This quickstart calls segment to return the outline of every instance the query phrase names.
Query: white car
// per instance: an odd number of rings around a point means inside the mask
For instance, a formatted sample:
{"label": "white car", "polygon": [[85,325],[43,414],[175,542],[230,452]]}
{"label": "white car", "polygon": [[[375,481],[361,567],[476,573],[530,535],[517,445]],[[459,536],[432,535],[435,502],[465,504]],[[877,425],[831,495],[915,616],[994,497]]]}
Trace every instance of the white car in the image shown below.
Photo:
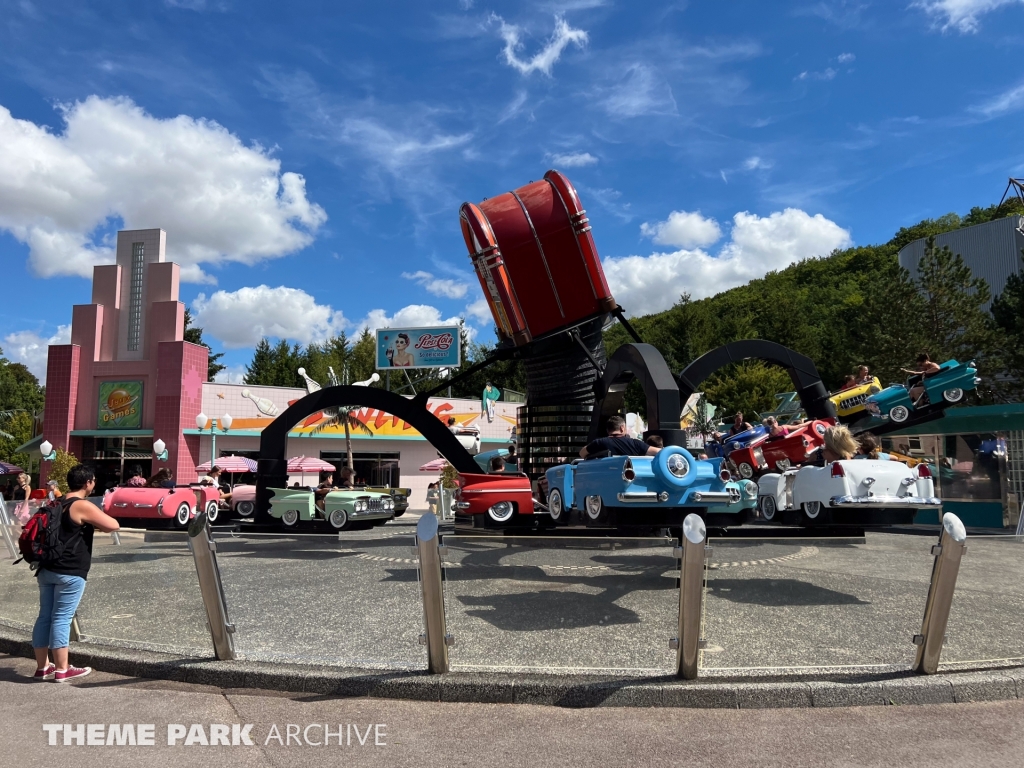
{"label": "white car", "polygon": [[459,442],[470,454],[475,456],[481,452],[481,445],[480,430],[478,426],[465,425],[459,425],[449,428],[456,437]]}
{"label": "white car", "polygon": [[934,482],[930,467],[923,463],[913,469],[898,461],[876,460],[841,460],[823,467],[805,466],[762,476],[758,482],[758,508],[762,519],[773,522],[798,512],[800,523],[806,525],[837,523],[868,524],[902,524],[912,522],[916,510],[941,507],[941,500],[935,496]]}

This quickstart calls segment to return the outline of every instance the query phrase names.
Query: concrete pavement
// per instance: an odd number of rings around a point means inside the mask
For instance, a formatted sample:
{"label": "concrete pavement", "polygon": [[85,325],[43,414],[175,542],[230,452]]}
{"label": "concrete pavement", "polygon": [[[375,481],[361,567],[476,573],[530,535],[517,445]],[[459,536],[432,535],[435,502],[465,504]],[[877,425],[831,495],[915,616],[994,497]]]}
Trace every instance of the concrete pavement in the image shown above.
{"label": "concrete pavement", "polygon": [[[1024,749],[1024,701],[967,704],[783,710],[603,709],[570,709],[531,705],[425,703],[405,701],[269,693],[255,690],[217,688],[96,673],[73,684],[38,683],[29,679],[35,664],[23,658],[0,657],[0,765],[47,768],[57,765],[111,768],[144,765],[150,768],[281,766],[501,766],[505,768],[561,766],[697,766],[764,767],[837,766],[936,767],[947,766],[1019,767]],[[155,725],[155,746],[63,746],[62,733],[55,733],[56,746],[49,746],[42,724],[64,723],[89,725],[144,724]],[[167,745],[168,724],[201,725],[208,736],[211,724],[248,726],[253,746],[185,746],[186,733],[172,746]],[[327,723],[333,733],[341,726],[343,745],[310,746],[294,740],[322,741],[320,725]],[[357,726],[366,743],[361,746],[348,725]],[[286,745],[289,723],[294,726],[292,744]],[[382,725],[367,738],[366,728]],[[275,725],[283,743],[273,737]]]}

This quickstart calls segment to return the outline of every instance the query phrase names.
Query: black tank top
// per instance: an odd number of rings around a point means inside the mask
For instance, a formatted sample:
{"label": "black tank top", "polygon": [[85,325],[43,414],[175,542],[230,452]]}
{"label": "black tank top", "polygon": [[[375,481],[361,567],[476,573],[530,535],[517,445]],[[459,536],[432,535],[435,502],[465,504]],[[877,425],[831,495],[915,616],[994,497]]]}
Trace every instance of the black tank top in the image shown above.
{"label": "black tank top", "polygon": [[77,524],[71,519],[70,508],[75,501],[81,501],[81,498],[61,499],[63,510],[59,533],[60,540],[65,543],[65,548],[56,562],[46,566],[46,570],[56,573],[81,577],[86,580],[91,566],[91,554],[93,542],[94,527],[90,524]]}

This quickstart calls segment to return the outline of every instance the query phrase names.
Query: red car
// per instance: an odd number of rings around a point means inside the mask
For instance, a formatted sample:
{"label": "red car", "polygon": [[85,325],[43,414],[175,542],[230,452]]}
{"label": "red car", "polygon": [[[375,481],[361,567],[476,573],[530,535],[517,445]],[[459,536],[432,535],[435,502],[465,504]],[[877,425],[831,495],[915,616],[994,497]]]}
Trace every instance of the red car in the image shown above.
{"label": "red car", "polygon": [[502,340],[511,340],[517,347],[527,344],[534,338],[614,310],[617,304],[611,294],[593,239],[588,219],[573,185],[559,172],[551,170],[541,180],[486,200],[477,205],[465,203],[459,212],[465,241]]}
{"label": "red car", "polygon": [[215,522],[219,513],[219,491],[215,486],[192,485],[167,488],[158,488],[127,486],[116,488],[103,497],[103,510],[111,516],[120,519],[169,520],[177,528],[185,528],[198,510],[205,510],[211,523]]}
{"label": "red car", "polygon": [[770,470],[783,471],[787,468],[804,464],[824,445],[824,435],[827,428],[834,425],[834,420],[815,420],[790,431],[786,437],[770,439],[759,447],[766,467]]}
{"label": "red car", "polygon": [[749,446],[730,452],[727,460],[736,467],[737,474],[744,479],[750,479],[756,474],[766,469],[768,465],[766,464],[762,449],[769,438],[767,434],[760,438],[753,440]]}
{"label": "red car", "polygon": [[530,480],[525,474],[459,474],[458,485],[454,493],[455,523],[457,528],[491,528],[515,525],[531,524],[547,513],[535,507]]}

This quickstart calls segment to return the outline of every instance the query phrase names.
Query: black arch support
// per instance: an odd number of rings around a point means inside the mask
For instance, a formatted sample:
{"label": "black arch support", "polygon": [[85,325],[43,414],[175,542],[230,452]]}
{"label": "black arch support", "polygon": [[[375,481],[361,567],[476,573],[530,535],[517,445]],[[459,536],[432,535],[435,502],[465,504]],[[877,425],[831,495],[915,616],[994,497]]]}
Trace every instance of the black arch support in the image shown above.
{"label": "black arch support", "polygon": [[764,340],[752,339],[733,342],[706,353],[689,364],[678,376],[681,401],[685,402],[711,374],[730,364],[754,358],[777,365],[787,370],[808,417],[813,419],[836,418],[836,412],[815,365],[811,359],[780,344]]}
{"label": "black arch support", "polygon": [[637,380],[643,388],[646,396],[649,433],[661,435],[667,445],[685,445],[685,437],[679,425],[681,406],[679,385],[660,352],[650,344],[639,343],[621,345],[609,359],[600,384],[599,401],[593,412],[589,441],[603,435],[607,418],[621,412],[626,388],[631,381]]}
{"label": "black arch support", "polygon": [[404,420],[423,435],[460,473],[476,473],[481,471],[472,457],[439,419],[427,410],[425,398],[412,400],[383,389],[359,386],[344,385],[325,388],[307,395],[293,404],[262,431],[257,474],[256,507],[256,523],[268,523],[270,488],[285,488],[287,483],[287,466],[286,447],[288,432],[303,419],[319,411],[340,407],[360,407],[375,408]]}

